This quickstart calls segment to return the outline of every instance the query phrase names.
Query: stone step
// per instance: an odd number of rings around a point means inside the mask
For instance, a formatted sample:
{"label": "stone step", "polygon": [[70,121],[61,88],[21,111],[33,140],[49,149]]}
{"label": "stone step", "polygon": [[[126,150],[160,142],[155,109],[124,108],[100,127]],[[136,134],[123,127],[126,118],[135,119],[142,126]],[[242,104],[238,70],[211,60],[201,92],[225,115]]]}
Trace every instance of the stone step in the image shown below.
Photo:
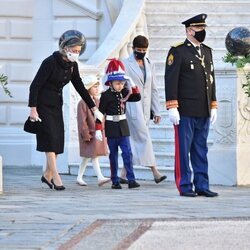
{"label": "stone step", "polygon": [[[156,154],[161,152],[162,153],[166,153],[172,155],[174,153],[175,143],[174,138],[170,138],[172,139],[152,139],[153,146],[154,148],[154,152],[156,152]],[[213,141],[212,138],[209,138],[207,142],[208,147],[209,146],[213,145]]]}
{"label": "stone step", "polygon": [[[174,139],[172,138],[161,139],[164,137],[162,135],[159,140],[159,138],[154,138],[152,134],[152,140],[154,150],[155,158],[156,156],[157,165],[165,165],[161,162],[163,162],[167,159],[171,159],[173,158],[174,148]],[[107,164],[109,164],[109,157],[107,156],[103,156],[99,158],[99,161],[101,166]],[[123,166],[123,162],[121,154],[121,152],[119,149],[118,154],[118,162],[119,166]],[[78,165],[79,167],[79,164],[75,164]],[[89,163],[90,165],[92,164],[90,163]],[[158,130],[157,133],[158,135]]]}
{"label": "stone step", "polygon": [[[186,38],[185,34],[181,35],[183,36],[165,35],[166,34],[162,35],[160,33],[158,36],[154,36],[150,38],[150,48],[169,48],[173,45],[180,42],[184,41]],[[218,48],[223,49],[221,48],[225,48],[225,36],[217,36],[213,37],[207,37],[206,40],[205,44],[214,49]]]}
{"label": "stone step", "polygon": [[154,154],[155,152],[156,162],[157,162],[157,166],[164,166],[169,167],[174,166],[174,152],[171,153],[166,151],[165,152],[155,151]]}
{"label": "stone step", "polygon": [[153,146],[154,150],[154,152],[162,152],[173,153],[174,151],[174,138],[170,139],[152,139]]}
{"label": "stone step", "polygon": [[[179,36],[183,36],[183,33],[185,36],[185,30],[183,25],[179,23],[175,23],[174,25],[171,25],[167,23],[160,23],[154,24],[148,23],[147,28],[148,26],[148,28],[149,37],[157,36],[160,34],[169,34]],[[243,23],[238,23],[236,22],[232,24],[215,24],[207,26],[206,30],[207,34],[207,37],[219,36],[223,36],[225,37],[228,32],[234,28],[238,26],[244,26],[249,27],[249,22]]]}
{"label": "stone step", "polygon": [[[169,48],[166,47],[156,48],[151,47],[149,53],[150,53],[149,56],[150,57],[152,61],[159,60],[164,60],[165,62],[168,52]],[[227,52],[226,48],[215,48],[217,49],[213,49],[213,59],[216,60],[221,60],[223,56],[224,57]]]}
{"label": "stone step", "polygon": [[156,139],[162,139],[162,138],[166,139],[170,139],[174,138],[174,130],[172,125],[170,124],[160,124],[156,125],[151,125],[149,126],[150,132],[151,135],[155,135],[151,137],[153,138]]}
{"label": "stone step", "polygon": [[[158,72],[156,75],[157,83],[157,87],[158,93],[160,100],[165,100],[165,92],[164,77],[164,72]],[[165,104],[163,108],[162,110],[165,110]]]}
{"label": "stone step", "polygon": [[[196,11],[196,13],[202,13],[207,11],[217,13],[222,11],[225,12],[235,12],[235,14],[238,14],[248,12],[249,14],[250,8],[250,2],[248,1],[197,1],[180,1],[158,0],[147,0],[146,3],[146,12],[161,11],[168,11],[182,13],[184,14],[188,12]],[[184,3],[187,2],[189,3]]]}
{"label": "stone step", "polygon": [[[165,90],[160,87],[164,87],[164,73],[166,72],[162,71],[164,72],[156,72],[156,79],[158,91],[158,94],[161,96],[159,97],[165,99]],[[159,93],[160,91],[164,91],[160,93]]]}
{"label": "stone step", "polygon": [[[147,23],[151,24],[155,24],[162,23],[164,21],[170,25],[176,26],[174,25],[178,24],[182,25],[181,24],[182,21],[198,14],[192,10],[194,12],[179,13],[174,12],[158,11],[153,12],[149,10],[146,14]],[[209,11],[210,12],[205,12],[207,13],[209,17],[207,21],[208,26],[222,24],[222,25],[227,24],[245,24],[249,23],[249,12],[242,13],[230,12],[226,12],[222,11],[222,12],[213,13]]]}
{"label": "stone step", "polygon": [[[153,179],[153,176],[151,171],[150,168],[133,165],[136,179],[143,179],[148,180]],[[170,181],[174,181],[174,166],[171,162],[171,164],[165,165],[157,165],[158,170],[163,174],[167,175],[167,180]],[[109,163],[102,163],[101,165],[101,169],[104,176],[110,176],[110,167]],[[96,176],[92,166],[93,165],[89,164],[88,165],[84,174],[86,176]],[[78,172],[78,165],[69,165],[69,174],[77,176]],[[120,173],[122,167],[121,163],[119,169],[118,173]]]}

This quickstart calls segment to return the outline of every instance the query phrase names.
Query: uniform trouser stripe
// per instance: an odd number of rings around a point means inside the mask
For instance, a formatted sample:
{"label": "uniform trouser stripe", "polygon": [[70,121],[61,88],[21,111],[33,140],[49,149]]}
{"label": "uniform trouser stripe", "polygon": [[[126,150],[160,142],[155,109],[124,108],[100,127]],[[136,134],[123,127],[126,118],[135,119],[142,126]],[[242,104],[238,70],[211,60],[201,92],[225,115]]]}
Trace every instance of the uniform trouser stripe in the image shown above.
{"label": "uniform trouser stripe", "polygon": [[178,191],[181,192],[180,187],[181,174],[180,163],[180,151],[179,140],[178,125],[174,125],[175,137],[175,181]]}

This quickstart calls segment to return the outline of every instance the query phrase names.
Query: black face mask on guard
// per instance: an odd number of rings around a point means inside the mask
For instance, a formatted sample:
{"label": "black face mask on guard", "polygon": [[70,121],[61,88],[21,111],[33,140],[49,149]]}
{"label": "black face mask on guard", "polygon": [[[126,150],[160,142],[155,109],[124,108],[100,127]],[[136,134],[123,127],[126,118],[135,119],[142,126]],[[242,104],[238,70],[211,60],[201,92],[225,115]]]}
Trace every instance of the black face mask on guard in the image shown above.
{"label": "black face mask on guard", "polygon": [[202,43],[205,39],[206,35],[206,31],[204,30],[200,30],[202,31],[195,31],[195,33],[194,37],[198,42]]}

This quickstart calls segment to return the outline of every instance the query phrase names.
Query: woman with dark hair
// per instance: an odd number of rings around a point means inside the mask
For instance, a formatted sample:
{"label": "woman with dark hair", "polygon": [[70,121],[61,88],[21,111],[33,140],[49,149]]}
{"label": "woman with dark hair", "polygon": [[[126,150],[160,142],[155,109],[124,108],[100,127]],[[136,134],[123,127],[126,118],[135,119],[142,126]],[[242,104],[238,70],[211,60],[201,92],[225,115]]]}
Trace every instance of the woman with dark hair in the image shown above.
{"label": "woman with dark hair", "polygon": [[41,128],[36,135],[37,143],[37,151],[45,152],[46,158],[46,168],[42,177],[41,178],[42,183],[46,183],[51,189],[64,190],[65,188],[58,172],[56,162],[58,154],[62,154],[64,150],[64,127],[62,107],[63,103],[63,87],[71,81],[75,89],[93,112],[96,118],[102,120],[103,115],[100,113],[85,87],[80,77],[77,61],[79,56],[83,53],[86,47],[86,40],[82,33],[76,30],[68,30],[62,34],[59,40],[59,51],[57,51],[43,61],[30,87],[29,99],[30,115],[30,120],[33,121],[41,122]]}
{"label": "woman with dark hair", "polygon": [[[161,120],[160,111],[160,106],[154,70],[154,66],[146,56],[149,44],[148,39],[144,36],[139,35],[133,39],[133,52],[128,58],[123,61],[125,68],[126,75],[128,75],[139,89],[141,94],[141,101],[133,103],[128,103],[127,108],[127,112],[128,122],[131,133],[131,138],[130,138],[133,157],[133,164],[148,167],[150,168],[153,174],[155,182],[158,183],[166,179],[166,176],[161,174],[157,169],[155,156],[153,151],[153,147],[149,130],[149,122],[152,116],[154,123],[158,124]],[[121,176],[121,182],[124,182],[125,171],[123,170]]]}

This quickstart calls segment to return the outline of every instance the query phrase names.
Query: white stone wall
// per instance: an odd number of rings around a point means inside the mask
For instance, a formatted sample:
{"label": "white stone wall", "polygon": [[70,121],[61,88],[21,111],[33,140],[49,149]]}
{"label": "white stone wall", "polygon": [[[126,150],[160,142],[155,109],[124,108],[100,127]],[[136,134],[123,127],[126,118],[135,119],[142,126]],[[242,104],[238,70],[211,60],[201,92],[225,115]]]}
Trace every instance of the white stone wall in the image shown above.
{"label": "white stone wall", "polygon": [[[103,13],[97,8],[100,4],[98,0],[94,0],[90,1],[86,0],[15,0],[1,0],[0,17],[0,65],[2,65],[0,73],[6,74],[9,79],[8,87],[11,91],[13,98],[7,97],[0,87],[0,154],[3,158],[4,165],[43,165],[44,159],[43,154],[36,151],[35,136],[28,134],[23,131],[23,124],[29,113],[28,102],[29,86],[37,71],[42,61],[54,51],[58,49],[58,39],[63,32],[69,29],[77,29],[83,32],[87,39],[87,47],[86,52],[82,55],[81,60],[85,62],[94,52],[98,45],[99,28],[98,23]],[[75,137],[75,120],[69,123],[69,120],[75,119],[75,106],[77,101],[74,90],[69,85],[65,90],[64,103],[65,101],[64,109],[66,137],[66,151],[64,155],[59,158],[59,168],[61,172],[68,172],[68,153],[67,144],[73,131]],[[107,29],[110,28],[107,24]]]}
{"label": "white stone wall", "polygon": [[24,135],[21,128],[24,120],[27,115],[27,104],[28,94],[27,89],[32,77],[32,43],[33,23],[34,1],[30,0],[19,0],[14,1],[2,0],[0,3],[0,21],[1,25],[0,34],[0,65],[4,65],[0,72],[8,75],[8,86],[14,98],[10,98],[4,94],[3,90],[0,88],[0,155],[2,155],[4,164],[8,164],[17,163],[17,165],[25,164],[28,162],[26,157],[30,154],[28,147],[24,150],[23,144],[28,143],[32,143],[30,139]]}

